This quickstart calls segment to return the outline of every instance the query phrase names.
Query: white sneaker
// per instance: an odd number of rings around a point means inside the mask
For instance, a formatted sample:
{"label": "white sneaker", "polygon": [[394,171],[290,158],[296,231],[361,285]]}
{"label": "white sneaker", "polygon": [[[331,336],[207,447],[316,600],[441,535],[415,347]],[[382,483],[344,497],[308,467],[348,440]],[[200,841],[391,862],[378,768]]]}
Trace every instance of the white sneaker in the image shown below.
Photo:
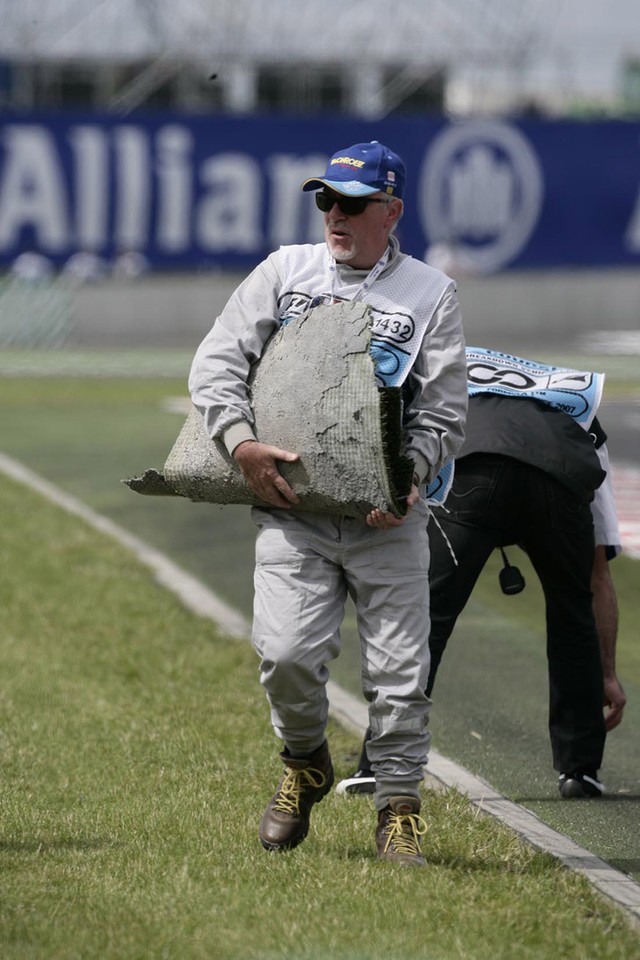
{"label": "white sneaker", "polygon": [[336,795],[371,794],[375,793],[375,777],[371,771],[358,770],[352,777],[341,780],[335,788]]}

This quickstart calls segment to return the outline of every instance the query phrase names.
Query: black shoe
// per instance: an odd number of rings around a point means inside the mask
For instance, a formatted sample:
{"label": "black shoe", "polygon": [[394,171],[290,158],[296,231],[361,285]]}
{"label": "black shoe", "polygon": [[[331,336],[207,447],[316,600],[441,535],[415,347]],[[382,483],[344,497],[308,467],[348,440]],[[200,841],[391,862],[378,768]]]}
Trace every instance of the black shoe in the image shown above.
{"label": "black shoe", "polygon": [[597,778],[597,774],[593,772],[589,773],[582,773],[577,772],[568,774],[562,773],[559,777],[559,789],[562,797],[566,799],[589,798],[594,798],[601,797],[605,791],[604,785]]}
{"label": "black shoe", "polygon": [[375,778],[371,770],[367,770],[359,769],[352,777],[341,780],[338,784],[335,791],[336,795],[367,794],[371,794],[375,793]]}

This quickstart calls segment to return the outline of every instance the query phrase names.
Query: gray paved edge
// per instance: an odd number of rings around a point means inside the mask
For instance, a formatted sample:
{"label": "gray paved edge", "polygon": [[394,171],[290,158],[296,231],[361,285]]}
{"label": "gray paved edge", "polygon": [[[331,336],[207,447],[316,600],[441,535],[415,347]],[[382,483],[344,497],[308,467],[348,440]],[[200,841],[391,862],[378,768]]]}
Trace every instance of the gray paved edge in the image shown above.
{"label": "gray paved edge", "polygon": [[[628,911],[635,925],[640,926],[640,886],[633,879],[577,844],[569,838],[543,823],[536,815],[506,798],[483,780],[461,766],[431,749],[425,778],[428,785],[431,778],[443,786],[454,787],[469,797],[471,802],[512,829],[525,840],[540,850],[552,854],[566,866],[583,874],[603,894]],[[354,731],[361,734],[367,725],[367,706],[356,697],[331,682],[329,688],[332,716]]]}

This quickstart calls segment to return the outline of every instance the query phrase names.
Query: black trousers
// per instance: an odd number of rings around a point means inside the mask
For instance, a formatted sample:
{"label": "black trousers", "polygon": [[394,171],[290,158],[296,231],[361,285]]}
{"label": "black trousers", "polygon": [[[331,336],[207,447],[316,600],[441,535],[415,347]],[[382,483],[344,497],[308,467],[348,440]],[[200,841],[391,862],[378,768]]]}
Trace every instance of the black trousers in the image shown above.
{"label": "black trousers", "polygon": [[459,563],[456,567],[448,546],[432,518],[429,525],[431,556],[430,579],[431,603],[430,647],[432,660],[427,693],[431,693],[439,663],[455,625],[493,548],[515,544],[525,549],[540,580],[545,597],[549,691],[549,727],[554,767],[561,772],[597,771],[601,764],[605,739],[603,712],[603,678],[598,639],[593,614],[590,584],[594,553],[593,525],[589,503],[578,499],[569,489],[541,470],[505,456],[474,454],[457,461],[455,479],[445,507],[433,511],[450,542]]}

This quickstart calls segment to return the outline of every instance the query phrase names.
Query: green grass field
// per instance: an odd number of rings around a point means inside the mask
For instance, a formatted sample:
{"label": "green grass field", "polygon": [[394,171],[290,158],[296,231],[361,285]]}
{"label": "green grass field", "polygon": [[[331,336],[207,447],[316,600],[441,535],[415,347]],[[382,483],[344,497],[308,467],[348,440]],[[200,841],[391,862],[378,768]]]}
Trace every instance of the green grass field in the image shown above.
{"label": "green grass field", "polygon": [[[453,795],[428,797],[430,877],[389,881],[373,858],[372,811],[367,802],[326,799],[317,811],[318,829],[291,858],[266,860],[254,836],[258,818],[279,774],[272,738],[249,644],[232,643],[180,608],[122,551],[3,480],[3,679],[2,708],[3,810],[0,946],[9,958],[123,957],[370,958],[607,957],[639,957],[640,941],[582,882],[517,842]],[[557,799],[546,734],[543,625],[535,577],[526,570],[528,589],[517,598],[502,598],[490,565],[462,619],[440,673],[433,718],[434,744],[621,869],[640,876],[638,749],[639,668],[635,629],[640,612],[636,562],[620,557],[613,568],[621,606],[620,672],[630,700],[625,724],[610,738],[603,777],[614,793],[604,803],[562,804]],[[247,510],[140,497],[118,482],[151,466],[161,467],[183,419],[165,408],[166,398],[185,396],[184,379],[66,379],[0,378],[3,421],[0,448],[160,549],[200,578],[249,617],[254,534]],[[344,651],[332,676],[351,690],[359,690],[351,617],[347,618]],[[350,772],[358,742],[333,727],[332,739],[340,775]],[[507,722],[507,741],[495,732]],[[408,882],[419,898],[405,896]]]}
{"label": "green grass field", "polygon": [[[282,855],[263,852],[257,838],[257,822],[280,772],[273,738],[250,644],[225,638],[212,624],[191,614],[123,549],[14,482],[1,477],[2,529],[0,751],[2,759],[0,849],[0,947],[3,960],[322,960],[511,960],[515,957],[533,960],[629,960],[640,952],[640,935],[580,877],[531,849],[455,793],[426,792],[423,810],[430,829],[424,845],[430,865],[422,872],[376,862],[371,798],[344,799],[331,795],[315,809],[310,836],[297,851]],[[339,777],[348,771],[358,744],[353,737],[331,724],[330,740]]]}

